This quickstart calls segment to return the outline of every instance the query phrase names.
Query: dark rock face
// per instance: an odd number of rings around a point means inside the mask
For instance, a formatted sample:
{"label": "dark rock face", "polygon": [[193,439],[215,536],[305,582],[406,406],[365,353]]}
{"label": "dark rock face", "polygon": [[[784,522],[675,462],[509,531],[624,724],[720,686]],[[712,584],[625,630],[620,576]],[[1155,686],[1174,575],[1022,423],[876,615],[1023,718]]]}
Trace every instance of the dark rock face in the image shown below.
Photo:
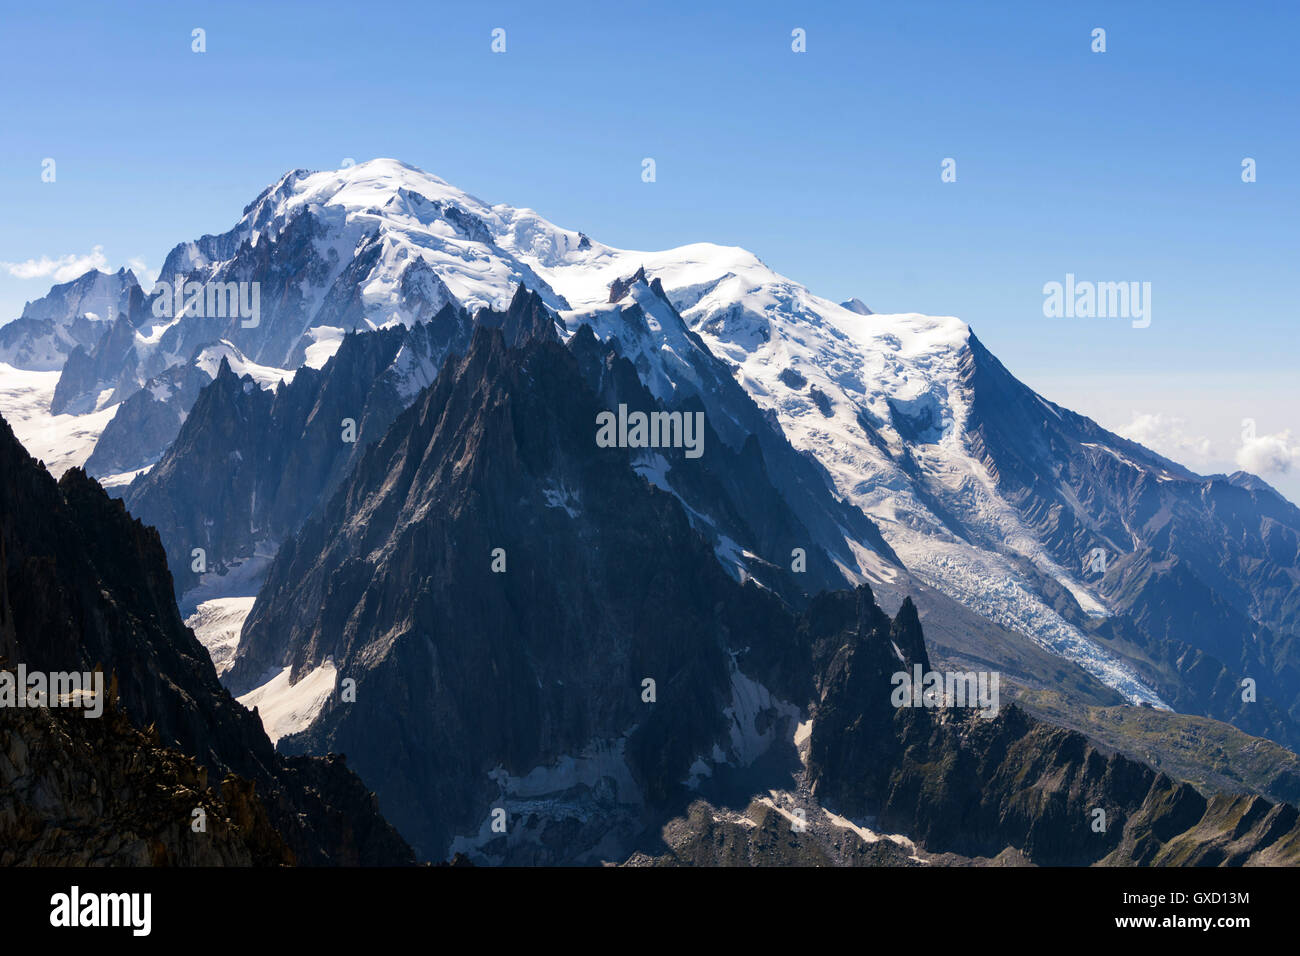
{"label": "dark rock face", "polygon": [[253,786],[273,826],[300,863],[399,863],[410,860],[409,849],[375,811],[373,799],[338,759],[289,761],[275,753],[258,720],[222,689],[208,655],[179,617],[172,591],[172,582],[156,531],[134,519],[79,469],[71,469],[58,483],[19,446],[7,423],[0,419],[0,609],[0,656],[40,671],[104,671],[115,679],[122,709],[136,727],[155,727],[160,743],[195,759],[214,779],[234,773]]}
{"label": "dark rock face", "polygon": [[[212,381],[208,375],[192,363],[172,367],[152,379],[123,402],[102,433],[84,468],[93,477],[100,478],[139,470],[155,463],[176,437],[202,389]],[[63,374],[68,376],[68,365]],[[69,357],[70,366],[75,357]]]}
{"label": "dark rock face", "polygon": [[[362,458],[328,504],[281,548],[245,627],[243,643],[227,679],[236,688],[257,682],[269,667],[291,666],[295,677],[332,658],[341,679],[355,679],[355,703],[333,697],[306,732],[281,741],[282,750],[345,751],[379,794],[385,812],[427,857],[445,858],[457,837],[488,859],[572,862],[617,852],[639,830],[641,815],[675,791],[694,760],[727,735],[724,713],[737,667],[785,699],[806,699],[810,674],[779,600],[729,579],[674,497],[655,489],[632,469],[625,449],[597,447],[594,422],[602,404],[584,382],[577,360],[555,338],[551,321],[536,321],[533,296],[517,297],[498,329],[479,327],[466,357],[446,366],[436,381]],[[487,821],[494,806],[507,810],[511,836],[494,838]],[[656,681],[656,702],[642,700],[645,678]]]}
{"label": "dark rock face", "polygon": [[[906,833],[931,852],[994,858],[1011,847],[1032,862],[1045,865],[1128,865],[1292,863],[1300,859],[1300,825],[1296,808],[1252,796],[1217,796],[1208,800],[1193,788],[1119,755],[1103,753],[1082,735],[1034,719],[1012,704],[990,720],[963,708],[893,708],[890,675],[918,664],[929,670],[915,609],[907,603],[892,622],[875,608],[864,588],[855,596],[840,594],[822,596],[807,612],[822,630],[814,645],[829,660],[820,678],[808,769],[819,801],[841,813],[874,818],[887,830]],[[1105,812],[1105,829],[1095,830],[1097,809]]]}
{"label": "dark rock face", "polygon": [[[198,584],[200,577],[193,569],[192,549],[203,548],[207,569],[220,574],[262,550],[271,553],[337,485],[366,446],[376,440],[422,386],[431,380],[446,353],[463,350],[468,340],[469,318],[449,306],[430,323],[346,336],[336,354],[319,371],[305,366],[272,393],[260,388],[248,377],[238,378],[223,359],[215,380],[201,391],[174,441],[154,469],[134,482],[124,497],[131,512],[159,529],[180,596]],[[345,418],[354,422],[355,441],[345,441]],[[94,459],[99,465],[103,439]]]}
{"label": "dark rock face", "polygon": [[[685,504],[695,526],[710,542],[726,567],[737,569],[779,594],[788,604],[801,605],[810,593],[844,586],[845,576],[773,485],[758,438],[751,434],[739,449],[732,449],[713,431],[702,403],[693,396],[672,410],[685,415],[702,414],[704,424],[703,447],[708,450],[697,459],[687,459],[683,448],[663,448],[633,453],[632,463],[656,485],[675,494]],[[599,396],[602,408],[616,409],[621,405],[648,412],[664,408],[642,384],[632,363],[620,355],[618,339],[603,344],[596,339],[589,325],[581,325],[567,345],[578,361],[589,388]],[[791,558],[797,548],[804,552],[803,571],[793,572]]]}
{"label": "dark rock face", "polygon": [[649,283],[647,276],[643,265],[631,277],[616,279],[610,286],[609,303],[616,303],[625,297],[633,285],[637,283]]}
{"label": "dark rock face", "polygon": [[823,417],[830,418],[834,415],[832,402],[828,396],[814,386],[809,389],[810,397]]}
{"label": "dark rock face", "polygon": [[791,368],[787,368],[782,370],[779,376],[782,382],[792,389],[801,390],[807,385],[807,379],[797,369]]}
{"label": "dark rock face", "polygon": [[68,355],[51,402],[51,413],[56,414],[83,414],[93,410],[94,401],[98,379],[96,365],[90,353],[81,345],[77,345]]}
{"label": "dark rock face", "polygon": [[[1060,407],[1042,401],[1016,379],[972,335],[963,377],[973,397],[970,431],[973,447],[997,482],[999,490],[1065,567],[1082,567],[1095,547],[1107,551],[1106,571],[1092,576],[1117,615],[1102,621],[1089,620],[1070,599],[1062,601],[1058,610],[1125,658],[1174,706],[1220,719],[1296,748],[1300,735],[1300,510],[1259,480],[1220,476],[1201,477]],[[1259,703],[1243,705],[1241,679],[1255,680]]]}
{"label": "dark rock face", "polygon": [[[121,710],[111,705],[100,719],[85,719],[77,710],[0,708],[0,866],[292,866],[295,858],[271,823],[251,784],[229,775],[218,787],[209,786],[207,771],[195,761],[135,728]],[[195,832],[195,810],[202,810],[202,830]]]}
{"label": "dark rock face", "polygon": [[[521,335],[529,339],[560,322],[542,301],[520,289],[507,312],[480,311],[472,320],[448,306],[432,322],[347,336],[337,355],[318,373],[306,368],[271,398],[226,373],[197,399],[176,440],[150,474],[138,479],[124,496],[132,512],[159,529],[181,595],[198,585],[199,575],[192,570],[192,549],[203,548],[208,569],[220,574],[258,554],[269,555],[330,494],[360,454],[432,378],[445,355],[465,352],[472,326],[499,327],[509,320],[508,347]],[[668,480],[718,548],[730,551],[730,561],[789,600],[846,582],[843,568],[855,560],[845,541],[846,533],[871,542],[889,560],[896,560],[874,526],[862,513],[837,499],[814,464],[796,452],[717,361],[698,344],[692,357],[703,388],[680,390],[692,409],[706,411],[708,460],[681,467],[681,451],[663,453],[677,462]],[[157,403],[148,389],[129,400],[103,437],[87,468],[102,473],[133,462],[131,436],[149,433],[148,420],[168,420],[184,403]],[[589,331],[569,344],[582,358],[585,378],[616,408],[619,394],[653,408],[635,370],[625,362],[616,375],[604,371],[610,355],[618,355],[622,341],[595,342]],[[358,422],[358,443],[349,445],[338,437],[340,421],[347,416]],[[627,329],[646,325],[639,307],[632,303],[622,313]],[[795,548],[801,549],[803,571],[793,572]],[[660,293],[656,294],[678,325],[682,321]]]}

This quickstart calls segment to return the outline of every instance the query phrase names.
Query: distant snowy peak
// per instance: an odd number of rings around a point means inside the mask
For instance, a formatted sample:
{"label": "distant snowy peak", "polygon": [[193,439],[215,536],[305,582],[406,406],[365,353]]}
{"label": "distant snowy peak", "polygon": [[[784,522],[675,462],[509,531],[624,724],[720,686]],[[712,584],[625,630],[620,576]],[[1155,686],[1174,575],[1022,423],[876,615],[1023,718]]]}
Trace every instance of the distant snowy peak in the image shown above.
{"label": "distant snowy peak", "polygon": [[101,321],[112,321],[122,310],[125,298],[132,289],[140,287],[137,278],[130,269],[124,268],[115,273],[92,270],[71,281],[53,286],[44,297],[26,304],[21,318],[34,319],[51,319],[61,323],[83,315],[89,315]]}
{"label": "distant snowy peak", "polygon": [[873,314],[872,310],[865,305],[860,299],[855,297],[841,303],[841,307],[861,315],[869,315]]}
{"label": "distant snowy peak", "polygon": [[46,371],[61,368],[71,352],[79,346],[90,350],[117,318],[129,312],[133,298],[143,298],[134,273],[124,267],[115,274],[92,270],[69,282],[54,285],[45,296],[27,303],[20,318],[0,327],[0,361],[24,369]]}

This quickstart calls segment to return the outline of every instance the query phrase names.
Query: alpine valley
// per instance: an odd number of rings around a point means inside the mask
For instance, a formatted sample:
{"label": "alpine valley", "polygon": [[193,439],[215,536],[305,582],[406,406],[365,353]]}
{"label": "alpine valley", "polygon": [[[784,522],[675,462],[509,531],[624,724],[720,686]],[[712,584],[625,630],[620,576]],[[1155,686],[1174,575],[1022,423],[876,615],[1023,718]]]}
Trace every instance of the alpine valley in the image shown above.
{"label": "alpine valley", "polygon": [[[1300,864],[1300,509],[1254,474],[1201,476],[1031,391],[958,318],[875,314],[860,301],[829,302],[739,248],[701,243],[652,253],[613,248],[522,208],[487,204],[416,168],[384,158],[330,172],[291,171],[253,200],[230,231],[177,244],[148,291],[130,271],[88,274],[52,288],[0,331],[0,667],[110,673],[105,718],[0,707],[0,862],[387,865],[465,859],[477,864],[772,865],[1222,865]],[[994,687],[994,708],[965,706],[950,694],[901,707],[894,693],[899,672],[968,675]],[[202,308],[210,288],[257,310]],[[188,824],[197,806],[211,823],[200,844]]]}

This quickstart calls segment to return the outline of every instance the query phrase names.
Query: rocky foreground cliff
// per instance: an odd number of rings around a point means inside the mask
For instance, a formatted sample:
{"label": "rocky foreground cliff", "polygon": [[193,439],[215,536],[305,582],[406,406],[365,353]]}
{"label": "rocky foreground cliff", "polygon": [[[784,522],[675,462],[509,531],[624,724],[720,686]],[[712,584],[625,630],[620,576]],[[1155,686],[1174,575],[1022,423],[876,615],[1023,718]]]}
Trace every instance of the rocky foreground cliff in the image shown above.
{"label": "rocky foreground cliff", "polygon": [[297,860],[272,824],[252,785],[231,774],[223,780],[209,780],[208,770],[177,750],[163,746],[156,732],[146,733],[136,728],[115,703],[100,718],[86,719],[79,711],[54,708],[0,708],[0,866],[265,866],[292,865]]}
{"label": "rocky foreground cliff", "polygon": [[[257,717],[238,704],[219,683],[210,658],[179,616],[163,550],[155,531],[136,520],[77,468],[57,482],[20,445],[0,418],[0,656],[11,666],[45,673],[102,671],[109,679],[116,705],[92,720],[76,709],[0,707],[0,734],[4,742],[3,826],[13,839],[5,844],[12,863],[103,862],[365,864],[413,863],[410,848],[379,814],[373,797],[338,756],[287,758],[275,752]],[[208,806],[208,845],[192,841],[193,809]]]}

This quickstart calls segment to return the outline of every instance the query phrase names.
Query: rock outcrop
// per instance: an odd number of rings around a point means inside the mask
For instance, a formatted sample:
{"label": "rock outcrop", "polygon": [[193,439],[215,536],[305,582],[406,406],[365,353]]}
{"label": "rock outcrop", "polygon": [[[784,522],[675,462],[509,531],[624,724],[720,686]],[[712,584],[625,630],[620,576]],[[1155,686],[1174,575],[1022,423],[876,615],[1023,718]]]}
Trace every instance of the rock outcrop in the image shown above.
{"label": "rock outcrop", "polygon": [[[140,523],[79,469],[69,470],[58,483],[16,441],[6,421],[0,421],[0,656],[33,672],[102,672],[111,676],[122,711],[136,728],[151,728],[161,746],[183,753],[216,780],[235,775],[248,782],[276,831],[300,864],[398,864],[412,861],[409,848],[380,816],[369,793],[338,757],[288,760],[275,752],[256,715],[239,705],[219,683],[210,658],[180,618],[172,592],[172,581],[156,531]],[[79,811],[54,800],[44,810],[52,821]],[[88,768],[89,775],[111,779],[113,767]],[[60,761],[58,745],[43,752]],[[38,776],[58,767],[33,767]]]}

